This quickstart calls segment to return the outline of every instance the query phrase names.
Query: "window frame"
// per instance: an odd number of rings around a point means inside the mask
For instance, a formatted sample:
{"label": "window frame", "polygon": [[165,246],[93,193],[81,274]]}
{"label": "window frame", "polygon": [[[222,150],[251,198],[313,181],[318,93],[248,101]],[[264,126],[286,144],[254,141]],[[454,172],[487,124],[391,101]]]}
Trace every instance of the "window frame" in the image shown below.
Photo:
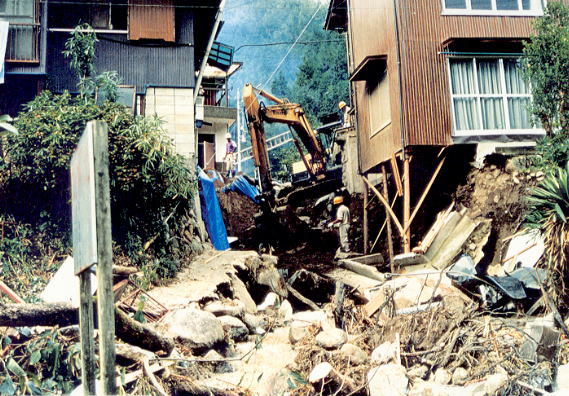
{"label": "window frame", "polygon": [[[541,135],[545,133],[545,129],[533,126],[528,129],[510,129],[510,113],[508,103],[509,98],[528,98],[532,101],[533,97],[532,93],[524,94],[513,94],[507,92],[504,63],[504,60],[518,60],[520,57],[512,56],[479,56],[475,57],[471,56],[455,56],[447,58],[447,75],[449,86],[450,102],[450,106],[452,121],[452,135],[458,137],[462,136],[523,135]],[[473,64],[474,87],[476,92],[467,94],[453,94],[451,66],[451,59],[471,60]],[[498,60],[500,78],[501,94],[494,93],[486,94],[480,93],[478,71],[478,60]],[[475,99],[476,107],[478,114],[478,121],[479,129],[465,130],[458,130],[457,125],[455,109],[455,98],[464,98]],[[496,98],[498,97],[502,99],[503,110],[505,129],[483,129],[484,121],[481,103],[481,99],[486,98]]]}
{"label": "window frame", "polygon": [[[119,34],[121,35],[128,34],[128,1],[127,3],[127,8],[126,21],[127,29],[105,28],[97,27],[99,28],[93,28],[93,32],[100,34]],[[48,31],[51,32],[65,32],[65,33],[74,31],[75,27],[67,27],[49,26]],[[109,6],[108,23],[111,24],[112,12],[113,6],[121,5],[123,4],[113,4],[111,0],[107,3],[102,3],[99,5]],[[70,4],[81,5],[81,3],[68,3]],[[94,3],[90,5],[97,5]]]}
{"label": "window frame", "polygon": [[[31,59],[17,58],[10,58],[10,48],[6,48],[6,53],[4,61],[7,63],[16,64],[40,64],[40,36],[41,32],[40,7],[40,0],[33,0],[33,15],[28,16],[8,14],[8,11],[0,12],[0,17],[8,21],[9,23],[9,30],[8,41],[12,37],[10,33],[14,32],[18,27],[23,28],[31,28],[31,50],[33,54]],[[30,22],[12,22],[12,18],[29,18]]]}
{"label": "window frame", "polygon": [[378,91],[383,80],[387,86],[387,90],[389,94],[388,99],[389,104],[388,119],[380,124],[378,128],[374,129],[372,123],[371,115],[372,113],[371,92],[369,92],[367,85],[371,80],[366,80],[366,85],[365,89],[368,103],[367,104],[368,109],[369,135],[370,139],[374,137],[380,133],[388,127],[392,123],[391,110],[391,100],[389,79],[389,75],[388,71],[386,67],[378,78],[376,88]]}
{"label": "window frame", "polygon": [[466,5],[465,9],[446,8],[446,0],[441,0],[442,11],[441,15],[446,16],[535,16],[543,16],[547,4],[547,0],[535,0],[540,2],[539,9],[525,10],[523,9],[522,0],[517,0],[519,9],[515,10],[501,10],[497,9],[496,0],[490,0],[493,8],[490,10],[484,10],[472,9],[472,0],[465,0]]}

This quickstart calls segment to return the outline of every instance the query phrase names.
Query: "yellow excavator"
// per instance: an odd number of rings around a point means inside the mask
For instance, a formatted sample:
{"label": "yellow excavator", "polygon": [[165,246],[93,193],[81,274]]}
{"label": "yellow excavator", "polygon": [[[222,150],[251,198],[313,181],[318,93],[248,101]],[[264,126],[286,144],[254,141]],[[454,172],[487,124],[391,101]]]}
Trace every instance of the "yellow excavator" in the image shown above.
{"label": "yellow excavator", "polygon": [[[286,124],[293,132],[293,140],[303,162],[312,184],[330,179],[330,156],[309,121],[302,107],[298,104],[290,103],[285,99],[278,98],[262,90],[255,88],[250,84],[246,84],[243,93],[244,104],[247,116],[247,122],[252,144],[252,154],[255,166],[259,169],[260,187],[264,195],[274,196],[273,182],[271,177],[270,164],[264,126],[264,122]],[[258,100],[257,94],[275,104],[266,105]],[[305,153],[300,144],[299,139],[307,152]],[[333,178],[337,178],[337,171]]]}

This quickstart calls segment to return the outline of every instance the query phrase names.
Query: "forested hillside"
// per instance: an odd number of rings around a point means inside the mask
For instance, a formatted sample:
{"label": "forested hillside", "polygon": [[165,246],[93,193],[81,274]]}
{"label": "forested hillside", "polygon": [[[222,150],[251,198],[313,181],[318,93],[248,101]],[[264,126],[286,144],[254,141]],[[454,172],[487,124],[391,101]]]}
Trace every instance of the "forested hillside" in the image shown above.
{"label": "forested hillside", "polygon": [[[235,47],[235,60],[243,63],[243,68],[230,79],[230,97],[233,102],[246,82],[302,105],[315,126],[320,125],[319,119],[326,114],[337,112],[337,103],[341,100],[347,100],[349,94],[347,78],[346,55],[344,36],[323,30],[328,2],[323,0],[228,0],[225,15],[225,22],[219,40]],[[292,144],[270,152],[274,175],[278,178],[288,174],[286,166],[299,158],[295,148]],[[267,127],[267,134],[271,135],[287,129],[281,125]],[[300,35],[297,45],[290,49]]]}

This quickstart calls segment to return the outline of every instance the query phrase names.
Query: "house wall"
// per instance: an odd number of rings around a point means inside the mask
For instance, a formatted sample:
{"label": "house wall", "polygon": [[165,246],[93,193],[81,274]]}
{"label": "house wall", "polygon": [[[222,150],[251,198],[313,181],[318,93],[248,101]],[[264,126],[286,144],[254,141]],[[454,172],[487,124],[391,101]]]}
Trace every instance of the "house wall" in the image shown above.
{"label": "house wall", "polygon": [[[99,41],[96,45],[96,57],[95,66],[97,73],[108,71],[117,71],[122,80],[122,84],[136,86],[137,94],[143,94],[148,86],[163,86],[193,88],[195,84],[194,44],[194,32],[193,13],[190,8],[179,8],[176,13],[176,43],[159,43],[129,42],[126,34],[98,34]],[[69,37],[69,32],[58,32],[50,31],[48,35],[49,49],[47,63],[50,80],[49,88],[57,93],[65,90],[76,92],[77,78],[69,68],[69,60],[62,55],[66,41]]]}
{"label": "house wall", "polygon": [[[356,116],[359,140],[360,171],[366,172],[388,159],[403,146],[436,145],[452,145],[452,122],[447,57],[439,53],[445,50],[444,42],[454,38],[477,39],[506,39],[521,40],[530,36],[535,17],[505,16],[442,16],[442,0],[398,0],[398,25],[401,53],[401,82],[403,97],[399,96],[399,74],[397,62],[397,47],[393,0],[349,0],[348,30],[350,41],[350,74],[357,68],[367,56],[386,55],[391,107],[391,124],[375,136],[370,137],[370,128],[368,95],[365,91],[365,82],[359,81],[351,83],[356,107]],[[403,129],[400,124],[400,101],[403,101]]]}
{"label": "house wall", "polygon": [[194,90],[190,88],[171,88],[151,87],[146,90],[145,111],[146,116],[156,115],[162,118],[165,122],[165,128],[168,134],[173,140],[178,153],[190,157],[195,155],[194,111],[193,100],[193,94]]}
{"label": "house wall", "polygon": [[391,104],[391,124],[378,133],[370,137],[370,124],[368,106],[368,96],[365,91],[365,82],[359,81],[353,83],[354,99],[356,103],[356,115],[359,138],[359,160],[360,170],[366,171],[388,158],[401,144],[399,120],[399,83],[397,69],[397,58],[395,34],[393,4],[393,0],[350,0],[349,19],[349,29],[351,53],[350,74],[358,67],[367,56],[382,55],[387,55],[387,67]]}
{"label": "house wall", "polygon": [[223,158],[225,155],[225,150],[226,140],[225,136],[228,131],[226,123],[213,123],[213,126],[204,126],[198,130],[198,134],[211,135],[215,135],[215,162],[223,162]]}
{"label": "house wall", "polygon": [[[452,121],[447,56],[438,53],[445,50],[443,43],[452,38],[493,39],[491,38],[513,39],[528,38],[532,32],[532,23],[535,17],[504,16],[442,16],[442,0],[416,0],[409,2],[399,0],[401,5],[400,10],[400,24],[403,96],[405,135],[407,145],[443,145],[452,144]],[[490,51],[497,47],[489,47]]]}

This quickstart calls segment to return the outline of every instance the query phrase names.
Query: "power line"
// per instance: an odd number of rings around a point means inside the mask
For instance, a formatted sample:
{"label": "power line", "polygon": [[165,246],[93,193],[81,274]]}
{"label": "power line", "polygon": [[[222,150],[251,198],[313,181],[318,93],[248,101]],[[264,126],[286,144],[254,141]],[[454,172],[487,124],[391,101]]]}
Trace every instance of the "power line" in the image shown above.
{"label": "power line", "polygon": [[[287,41],[285,42],[261,43],[262,44],[248,44],[242,45],[240,46],[235,49],[234,53],[237,53],[240,49],[248,47],[262,47],[273,46],[291,44],[296,43],[292,41]],[[344,40],[318,40],[314,41],[310,41],[298,42],[295,44],[316,44],[330,42],[344,42]]]}

